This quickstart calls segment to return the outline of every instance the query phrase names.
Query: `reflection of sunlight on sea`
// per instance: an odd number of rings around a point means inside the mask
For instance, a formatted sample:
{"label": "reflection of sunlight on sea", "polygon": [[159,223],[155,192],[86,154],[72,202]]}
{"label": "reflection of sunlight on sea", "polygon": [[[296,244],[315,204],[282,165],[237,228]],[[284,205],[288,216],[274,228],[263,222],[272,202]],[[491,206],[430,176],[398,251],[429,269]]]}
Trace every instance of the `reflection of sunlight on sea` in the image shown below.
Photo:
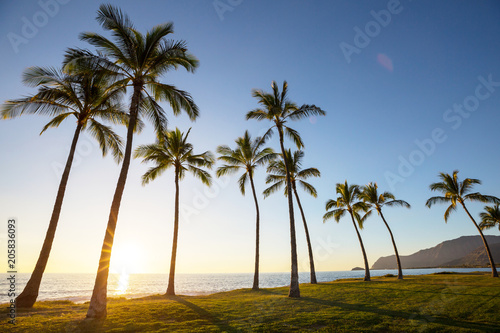
{"label": "reflection of sunlight on sea", "polygon": [[120,295],[126,294],[127,291],[129,286],[129,274],[127,273],[125,268],[123,268],[118,281],[118,286],[117,286],[115,294]]}
{"label": "reflection of sunlight on sea", "polygon": [[[176,274],[176,295],[199,295],[244,288],[251,288],[253,279],[253,273],[236,273],[232,274]],[[38,300],[68,300],[79,303],[89,301],[93,290],[95,279],[95,274],[66,274],[46,273],[43,279],[40,288]],[[108,280],[108,296],[132,298],[156,294],[164,294],[168,283],[168,274],[130,274],[130,270],[122,269],[121,273],[110,272]],[[260,273],[260,288],[268,288],[289,285],[290,273]],[[344,278],[360,278],[364,277],[364,271],[333,271],[329,272],[317,272],[318,283]],[[476,271],[490,272],[490,268],[461,268],[441,269],[402,269],[405,275],[429,274],[441,271],[469,272]],[[0,272],[0,303],[10,302],[7,293],[9,281],[7,279],[8,275]],[[30,276],[29,273],[16,274],[16,290],[23,290]],[[397,270],[371,270],[372,276],[379,276],[387,274],[397,274]],[[309,283],[309,272],[299,272],[299,283]]]}

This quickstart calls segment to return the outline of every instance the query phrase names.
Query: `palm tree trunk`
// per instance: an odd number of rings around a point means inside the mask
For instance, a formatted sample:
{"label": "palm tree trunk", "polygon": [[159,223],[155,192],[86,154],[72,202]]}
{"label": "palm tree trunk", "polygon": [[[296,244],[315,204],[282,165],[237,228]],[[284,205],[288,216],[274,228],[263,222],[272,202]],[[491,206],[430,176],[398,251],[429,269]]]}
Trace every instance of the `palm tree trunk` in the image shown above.
{"label": "palm tree trunk", "polygon": [[82,125],[78,122],[73,138],[66,164],[60,182],[56,199],[47,231],[35,268],[27,284],[21,294],[16,299],[16,306],[20,308],[32,308],[38,296],[40,286],[44,271],[46,267],[55,235],[67,184],[79,136],[81,132]]}
{"label": "palm tree trunk", "polygon": [[175,168],[175,186],[176,190],[175,199],[175,208],[174,225],[174,229],[172,249],[170,268],[168,285],[166,295],[175,295],[175,286],[174,282],[175,278],[175,273],[176,259],[178,238],[179,218],[179,168],[177,165]]}
{"label": "palm tree trunk", "polygon": [[[298,266],[297,255],[296,236],[295,225],[293,207],[293,199],[292,195],[288,195],[289,212],[290,226],[291,248],[291,279],[289,291],[289,297],[300,297],[300,293],[298,275]],[[285,157],[284,160],[286,175],[286,179],[287,193],[292,194],[290,173],[288,164]],[[280,145],[283,158],[285,155],[285,151],[284,144],[283,131],[281,127],[278,127],[279,136],[280,140]]]}
{"label": "palm tree trunk", "polygon": [[467,209],[464,203],[462,201],[461,203],[464,209],[476,227],[479,232],[485,247],[490,263],[492,270],[492,277],[498,277],[498,275],[494,261],[493,257],[491,253],[487,242],[482,232],[482,231],[476,222]]}
{"label": "palm tree trunk", "polygon": [[394,248],[395,254],[397,261],[398,275],[398,279],[403,279],[402,267],[401,266],[400,259],[396,245],[392,232],[381,211],[379,211],[380,215],[390,234],[391,240]]}
{"label": "palm tree trunk", "polygon": [[302,207],[300,201],[295,185],[293,185],[293,189],[298,205],[302,218],[305,231],[308,249],[310,266],[310,274],[311,284],[317,284],[317,281],[315,271],[315,270],[312,247],[311,243],[308,229],[304,212]]}
{"label": "palm tree trunk", "polygon": [[370,274],[368,262],[362,239],[357,227],[352,213],[350,212],[353,224],[355,228],[359,242],[361,247],[364,260],[365,270],[365,274],[364,281],[370,281]]}
{"label": "palm tree trunk", "polygon": [[125,186],[131,159],[133,135],[137,120],[138,114],[138,109],[141,87],[134,84],[134,92],[132,98],[130,110],[130,118],[127,133],[126,147],[122,166],[115,191],[109,215],[108,222],[100,256],[99,264],[92,295],[86,317],[89,318],[106,318],[107,314],[107,281],[109,273],[109,266],[111,257],[111,253],[120,205]]}
{"label": "palm tree trunk", "polygon": [[255,290],[259,290],[259,259],[260,253],[259,255],[260,231],[260,218],[258,202],[254,185],[252,173],[250,172],[249,171],[249,176],[253,194],[256,210],[256,239],[255,262],[255,268],[253,284],[252,289]]}

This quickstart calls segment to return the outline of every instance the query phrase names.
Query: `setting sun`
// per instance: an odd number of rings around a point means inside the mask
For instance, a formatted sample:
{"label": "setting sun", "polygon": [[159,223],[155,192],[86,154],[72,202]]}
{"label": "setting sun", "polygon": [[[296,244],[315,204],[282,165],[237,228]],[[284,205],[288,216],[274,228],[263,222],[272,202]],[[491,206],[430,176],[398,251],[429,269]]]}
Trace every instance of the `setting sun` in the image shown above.
{"label": "setting sun", "polygon": [[141,261],[143,260],[144,256],[140,248],[136,244],[131,243],[127,244],[120,244],[113,248],[113,251],[110,266],[110,272],[123,275],[124,274],[128,274],[139,273],[143,264]]}

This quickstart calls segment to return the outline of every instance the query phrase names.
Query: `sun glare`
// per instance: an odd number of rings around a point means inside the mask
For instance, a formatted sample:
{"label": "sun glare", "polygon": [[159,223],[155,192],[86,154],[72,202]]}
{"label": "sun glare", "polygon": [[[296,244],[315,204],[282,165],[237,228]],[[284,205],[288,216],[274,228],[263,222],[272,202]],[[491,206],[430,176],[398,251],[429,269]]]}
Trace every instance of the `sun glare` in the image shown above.
{"label": "sun glare", "polygon": [[129,285],[129,278],[130,274],[128,274],[124,268],[121,273],[118,281],[118,285],[116,291],[117,294],[120,295],[124,294],[127,292]]}
{"label": "sun glare", "polygon": [[142,265],[141,258],[145,257],[141,254],[142,252],[139,247],[134,244],[128,244],[118,245],[113,248],[111,257],[110,268],[110,272],[113,273],[123,275],[124,273],[129,274],[135,273],[139,273]]}

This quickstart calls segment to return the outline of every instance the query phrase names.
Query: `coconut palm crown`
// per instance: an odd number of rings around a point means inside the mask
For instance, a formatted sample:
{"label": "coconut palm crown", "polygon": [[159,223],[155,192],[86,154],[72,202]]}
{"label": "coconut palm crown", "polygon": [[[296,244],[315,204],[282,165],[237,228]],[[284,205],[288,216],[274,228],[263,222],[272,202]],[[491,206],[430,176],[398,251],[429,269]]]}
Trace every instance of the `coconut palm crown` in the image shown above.
{"label": "coconut palm crown", "polygon": [[260,249],[260,214],[254,181],[254,171],[258,166],[262,166],[273,160],[277,156],[271,148],[264,148],[265,140],[259,137],[253,140],[247,130],[244,135],[236,140],[236,149],[232,149],[228,146],[222,145],[217,148],[217,152],[221,155],[217,158],[225,163],[225,164],[217,169],[216,176],[220,177],[243,170],[245,171],[238,180],[239,188],[242,194],[245,195],[245,188],[247,183],[250,182],[256,210],[256,241],[255,262],[254,277],[252,289],[259,290],[259,271]]}
{"label": "coconut palm crown", "polygon": [[480,179],[466,178],[461,182],[458,178],[458,170],[455,170],[451,175],[447,173],[439,173],[440,182],[433,183],[429,186],[431,190],[440,192],[445,196],[435,196],[428,199],[425,206],[430,207],[436,203],[443,203],[450,204],[443,215],[446,223],[451,213],[457,209],[457,203],[461,205],[479,232],[486,250],[490,263],[493,277],[499,277],[487,242],[480,228],[470,213],[465,204],[466,201],[475,202],[492,202],[497,204],[500,203],[500,199],[496,197],[482,194],[478,192],[471,193],[473,186],[481,184]]}
{"label": "coconut palm crown", "polygon": [[208,151],[198,154],[193,154],[193,145],[187,141],[188,136],[191,129],[184,135],[177,127],[175,130],[166,132],[158,138],[156,144],[144,145],[139,146],[135,151],[134,157],[142,157],[144,162],[152,162],[156,165],[152,167],[142,176],[142,184],[144,185],[154,180],[164,172],[170,168],[174,168],[175,182],[174,226],[173,240],[169,278],[166,295],[175,295],[175,272],[177,253],[179,221],[179,181],[183,179],[188,171],[203,182],[206,186],[211,186],[211,175],[204,168],[210,169],[214,163],[214,158],[212,153]]}
{"label": "coconut palm crown", "polygon": [[[263,138],[268,138],[272,135],[274,126],[277,130],[279,135],[279,141],[282,155],[285,155],[284,138],[285,135],[294,141],[298,149],[304,146],[303,142],[298,132],[285,124],[290,120],[299,120],[307,117],[326,114],[324,111],[314,105],[303,105],[299,107],[288,99],[288,86],[286,81],[283,82],[282,91],[280,92],[277,84],[274,80],[271,85],[273,92],[269,93],[256,89],[252,91],[252,96],[256,98],[261,107],[248,112],[245,119],[267,120],[274,124],[267,131]],[[292,196],[288,196],[290,227],[291,259],[291,278],[289,292],[289,297],[300,297],[300,290],[299,285],[295,225],[293,210],[293,203]],[[292,192],[289,168],[285,161],[286,173],[286,184],[288,193]]]}
{"label": "coconut palm crown", "polygon": [[378,189],[377,183],[370,183],[365,186],[361,187],[361,190],[358,196],[362,201],[368,205],[369,209],[366,213],[362,218],[363,222],[374,210],[376,210],[384,223],[389,232],[395,253],[397,265],[398,273],[398,279],[403,279],[403,275],[402,268],[399,255],[395,241],[391,230],[382,212],[382,207],[386,206],[390,207],[395,206],[399,206],[407,208],[412,207],[406,201],[402,200],[397,200],[393,194],[389,192],[384,192],[379,194]]}
{"label": "coconut palm crown", "polygon": [[145,118],[153,124],[157,136],[161,137],[166,130],[167,118],[159,102],[168,102],[175,116],[184,110],[193,121],[197,118],[199,111],[190,95],[172,85],[160,82],[160,78],[170,71],[182,67],[192,73],[198,65],[198,60],[187,51],[186,42],[167,39],[173,32],[173,24],[170,22],[157,25],[144,34],[136,29],[127,15],[115,6],[103,4],[99,8],[96,19],[103,29],[111,34],[112,40],[96,33],[88,32],[80,34],[80,39],[89,43],[97,48],[97,55],[87,50],[75,48],[69,50],[64,57],[67,70],[85,73],[97,69],[113,80],[117,87],[132,87],[129,111],[130,121],[128,127],[123,161],[111,207],[100,256],[94,287],[86,318],[105,318],[107,314],[107,283],[112,249],[121,202],[126,182],[132,154],[133,133],[139,119]]}
{"label": "coconut palm crown", "polygon": [[500,231],[500,207],[497,203],[495,206],[485,206],[484,209],[485,211],[480,213],[481,222],[479,225],[481,229],[481,230],[485,230],[498,226],[498,227]]}
{"label": "coconut palm crown", "polygon": [[129,120],[128,115],[122,111],[120,103],[124,90],[119,88],[110,88],[111,83],[107,77],[94,73],[87,75],[68,74],[59,69],[53,68],[31,67],[23,72],[23,83],[29,86],[38,87],[38,92],[34,95],[7,101],[0,107],[0,118],[5,119],[12,119],[27,114],[41,115],[53,117],[43,128],[40,134],[50,128],[57,127],[68,119],[76,119],[76,125],[68,157],[62,173],[58,191],[47,231],[40,254],[32,274],[23,291],[16,299],[16,307],[32,307],[36,301],[42,279],[50,254],[54,238],[77,145],[81,132],[85,131],[95,138],[104,156],[110,151],[118,163],[124,157],[122,152],[123,146],[122,139],[108,126],[100,122],[105,121],[116,124],[127,124]]}
{"label": "coconut palm crown", "polygon": [[370,274],[367,257],[360,233],[359,232],[358,227],[363,230],[363,220],[360,215],[360,212],[365,212],[369,209],[369,205],[359,200],[360,189],[358,185],[349,185],[346,179],[345,184],[339,183],[336,184],[336,192],[338,196],[336,200],[331,199],[327,201],[325,207],[327,211],[323,217],[323,223],[332,218],[338,223],[343,216],[347,213],[349,213],[359,241],[363,256],[365,269],[365,274],[364,281],[370,281]]}
{"label": "coconut palm crown", "polygon": [[[312,284],[316,284],[317,282],[315,270],[313,251],[306,219],[297,190],[297,182],[301,188],[314,197],[317,197],[317,192],[313,185],[305,181],[307,179],[311,177],[320,177],[320,170],[313,168],[301,169],[302,160],[304,156],[304,152],[299,150],[292,154],[290,149],[285,151],[286,162],[290,168],[290,178],[292,186],[291,186],[300,211],[304,227],[308,249],[310,268],[310,279]],[[267,184],[274,183],[263,192],[265,198],[266,197],[282,188],[286,181],[286,171],[285,162],[282,155],[281,159],[271,162],[267,170],[268,174],[266,181]],[[284,194],[287,195],[287,187],[285,187]]]}

